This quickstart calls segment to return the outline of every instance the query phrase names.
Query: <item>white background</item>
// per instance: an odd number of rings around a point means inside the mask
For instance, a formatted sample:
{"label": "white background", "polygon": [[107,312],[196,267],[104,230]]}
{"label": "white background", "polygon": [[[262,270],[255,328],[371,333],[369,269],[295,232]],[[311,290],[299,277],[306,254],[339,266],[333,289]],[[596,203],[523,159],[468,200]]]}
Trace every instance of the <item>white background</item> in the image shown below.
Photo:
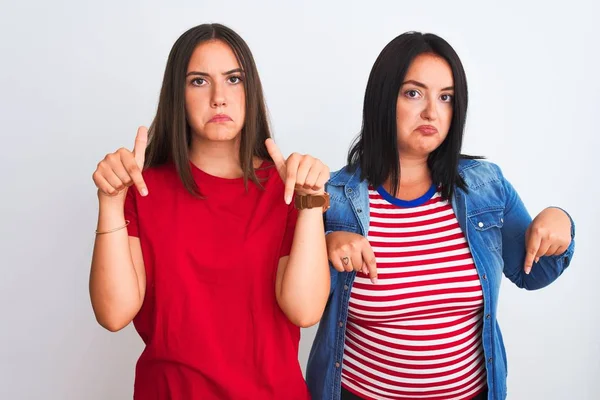
{"label": "white background", "polygon": [[[284,152],[308,152],[324,160],[334,170],[343,166],[350,142],[360,127],[364,90],[371,66],[384,45],[403,31],[416,30],[439,34],[451,43],[464,62],[470,88],[470,105],[464,151],[485,156],[500,165],[534,215],[550,204],[569,209],[577,224],[577,248],[571,268],[554,284],[540,292],[523,292],[504,279],[499,311],[509,359],[508,399],[598,399],[600,368],[600,314],[597,310],[600,276],[594,246],[599,237],[600,214],[597,205],[598,118],[600,111],[599,7],[591,1],[531,2],[453,2],[349,1],[295,2],[291,5],[253,1],[119,2],[2,1],[0,16],[0,131],[2,147],[0,190],[0,399],[131,399],[135,362],[143,347],[131,326],[114,335],[97,326],[90,305],[87,285],[97,211],[97,199],[91,176],[99,159],[121,146],[132,146],[137,126],[152,122],[168,52],[180,33],[203,22],[222,22],[240,33],[252,49],[261,75],[277,141]],[[304,330],[299,358],[304,369],[315,330]]]}

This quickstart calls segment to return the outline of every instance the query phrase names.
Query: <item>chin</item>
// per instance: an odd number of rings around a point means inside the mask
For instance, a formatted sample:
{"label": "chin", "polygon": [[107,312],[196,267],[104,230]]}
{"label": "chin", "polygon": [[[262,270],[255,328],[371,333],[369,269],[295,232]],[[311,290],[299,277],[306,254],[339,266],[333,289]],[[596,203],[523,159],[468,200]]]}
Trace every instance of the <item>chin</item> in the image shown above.
{"label": "chin", "polygon": [[420,152],[425,154],[429,154],[436,150],[442,143],[442,141],[436,140],[434,141],[429,141],[425,143],[421,143],[421,145],[416,149],[414,150],[420,151]]}
{"label": "chin", "polygon": [[411,146],[407,146],[399,147],[401,153],[407,154],[411,154],[414,156],[423,157],[427,157],[431,153],[437,149],[443,142],[436,141],[435,143],[421,143]]}
{"label": "chin", "polygon": [[215,129],[210,129],[201,135],[206,139],[212,141],[217,141],[222,142],[236,140],[239,136],[241,131],[234,130],[229,128],[225,129],[221,128]]}

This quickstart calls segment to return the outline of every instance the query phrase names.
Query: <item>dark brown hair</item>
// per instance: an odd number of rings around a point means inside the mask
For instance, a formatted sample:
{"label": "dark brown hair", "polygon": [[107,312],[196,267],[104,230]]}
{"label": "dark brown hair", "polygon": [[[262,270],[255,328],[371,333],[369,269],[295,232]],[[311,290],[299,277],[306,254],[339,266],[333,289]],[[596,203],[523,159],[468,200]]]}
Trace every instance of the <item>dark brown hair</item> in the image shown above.
{"label": "dark brown hair", "polygon": [[251,51],[245,42],[236,32],[225,26],[218,24],[203,24],[192,28],[181,35],[171,49],[165,71],[156,115],[149,130],[149,143],[146,151],[145,168],[161,165],[169,162],[173,162],[184,186],[193,195],[199,196],[200,192],[193,178],[189,158],[189,147],[191,143],[191,130],[186,118],[185,99],[185,89],[187,68],[193,52],[199,44],[212,40],[221,40],[231,48],[243,70],[245,93],[245,120],[241,131],[240,161],[246,188],[249,180],[260,185],[253,166],[253,157],[270,160],[264,141],[271,136],[261,82]]}

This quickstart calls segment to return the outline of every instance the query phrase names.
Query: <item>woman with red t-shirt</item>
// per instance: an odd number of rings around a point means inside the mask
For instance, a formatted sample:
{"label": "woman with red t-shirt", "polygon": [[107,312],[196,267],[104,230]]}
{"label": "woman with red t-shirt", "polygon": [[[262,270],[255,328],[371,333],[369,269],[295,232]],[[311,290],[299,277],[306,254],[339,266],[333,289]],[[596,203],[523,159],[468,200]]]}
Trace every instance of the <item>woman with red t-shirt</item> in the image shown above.
{"label": "woman with red t-shirt", "polygon": [[329,203],[324,188],[330,170],[316,158],[294,154],[285,160],[270,136],[261,84],[251,52],[244,41],[233,31],[219,24],[205,24],[186,31],[173,46],[166,67],[157,113],[149,132],[142,126],[138,131],[133,151],[122,149],[105,156],[92,176],[98,189],[99,215],[90,279],[90,295],[98,323],[110,331],[118,331],[132,321],[146,346],[136,366],[134,399],[309,399],[298,361],[299,328],[315,324],[321,316],[329,291],[329,273],[322,215]]}

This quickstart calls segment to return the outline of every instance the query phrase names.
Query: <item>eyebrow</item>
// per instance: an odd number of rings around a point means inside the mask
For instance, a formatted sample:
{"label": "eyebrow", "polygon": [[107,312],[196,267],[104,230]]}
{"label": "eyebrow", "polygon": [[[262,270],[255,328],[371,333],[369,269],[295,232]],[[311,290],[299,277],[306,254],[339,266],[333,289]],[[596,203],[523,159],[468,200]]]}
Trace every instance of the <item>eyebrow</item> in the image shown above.
{"label": "eyebrow", "polygon": [[[195,71],[191,71],[187,73],[186,76],[187,77],[194,75],[203,76],[210,76],[210,74],[203,72]],[[229,75],[235,73],[243,73],[243,69],[241,68],[236,68],[222,73],[222,75]]]}
{"label": "eyebrow", "polygon": [[[426,89],[428,89],[428,87],[424,84],[420,82],[413,80],[409,80],[404,82],[403,82],[402,86],[406,85],[407,84],[412,84],[419,87]],[[454,88],[453,86],[449,86],[442,89],[442,91],[447,91],[454,90]]]}

